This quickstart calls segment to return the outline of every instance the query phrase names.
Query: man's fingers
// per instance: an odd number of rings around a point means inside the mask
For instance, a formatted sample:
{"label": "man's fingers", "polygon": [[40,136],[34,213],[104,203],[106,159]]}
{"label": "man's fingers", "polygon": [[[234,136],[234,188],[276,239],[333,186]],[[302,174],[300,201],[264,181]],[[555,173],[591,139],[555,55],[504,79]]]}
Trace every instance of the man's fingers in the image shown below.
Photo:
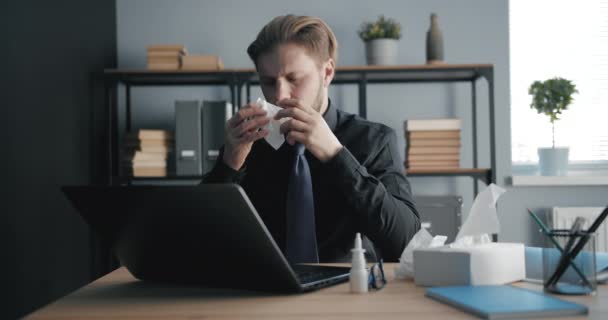
{"label": "man's fingers", "polygon": [[266,129],[263,129],[256,132],[252,135],[253,140],[251,141],[255,141],[261,138],[262,138],[266,137],[269,133],[270,132]]}
{"label": "man's fingers", "polygon": [[268,135],[269,134],[268,130],[264,129],[260,129],[262,130],[254,130],[246,132],[243,135],[239,137],[237,141],[240,143],[249,143],[255,141]]}
{"label": "man's fingers", "polygon": [[306,113],[310,114],[316,111],[309,106],[305,106],[301,104],[300,100],[296,99],[291,99],[287,98],[281,100],[277,102],[278,105],[284,107],[285,109],[292,108],[298,109],[303,111]]}
{"label": "man's fingers", "polygon": [[297,141],[305,145],[307,144],[306,141],[306,137],[307,137],[306,133],[295,131],[290,131],[286,136],[286,140],[290,145],[294,145]]}
{"label": "man's fingers", "polygon": [[310,117],[310,115],[306,112],[304,110],[293,107],[288,107],[277,112],[277,113],[274,118],[274,119],[278,120],[282,118],[288,118],[288,117],[297,119],[304,122],[308,121]]}
{"label": "man's fingers", "polygon": [[266,117],[256,117],[249,121],[242,122],[236,129],[235,127],[236,135],[236,136],[240,136],[247,132],[252,131],[257,131],[257,129],[266,126],[270,121],[270,119]]}
{"label": "man's fingers", "polygon": [[236,127],[244,121],[253,117],[266,116],[266,111],[262,109],[259,105],[255,104],[248,104],[242,108],[230,119],[228,123],[230,127]]}
{"label": "man's fingers", "polygon": [[283,134],[290,131],[297,131],[304,132],[308,130],[309,126],[305,123],[299,120],[293,118],[283,123],[280,127],[280,133]]}

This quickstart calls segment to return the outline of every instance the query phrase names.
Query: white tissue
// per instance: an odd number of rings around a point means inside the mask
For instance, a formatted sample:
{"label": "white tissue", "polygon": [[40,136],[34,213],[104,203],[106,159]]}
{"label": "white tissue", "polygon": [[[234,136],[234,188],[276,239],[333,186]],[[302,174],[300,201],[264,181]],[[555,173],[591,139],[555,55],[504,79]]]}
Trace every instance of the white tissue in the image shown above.
{"label": "white tissue", "polygon": [[488,187],[478,194],[474,201],[469,214],[460,229],[456,238],[455,245],[459,246],[481,244],[490,242],[489,234],[498,234],[500,229],[496,209],[496,203],[498,198],[506,191],[494,184],[490,184]]}
{"label": "white tissue", "polygon": [[270,120],[269,124],[264,128],[270,132],[264,139],[276,150],[281,147],[281,146],[285,141],[284,135],[280,133],[280,125],[291,118],[283,118],[279,120],[275,120],[274,117],[279,110],[283,109],[266,101],[266,100],[262,98],[258,98],[256,102],[261,108],[267,112],[267,116]]}
{"label": "white tissue", "polygon": [[485,244],[492,242],[490,238],[489,234],[485,233],[484,234],[480,234],[471,236],[465,236],[457,239],[452,243],[448,245],[449,247],[454,248],[464,248]]}
{"label": "white tissue", "polygon": [[421,228],[410,241],[401,255],[399,264],[395,270],[395,277],[399,279],[413,278],[414,273],[413,250],[419,248],[438,247],[443,245],[448,238],[445,236],[438,236],[432,237],[430,233],[425,228]]}

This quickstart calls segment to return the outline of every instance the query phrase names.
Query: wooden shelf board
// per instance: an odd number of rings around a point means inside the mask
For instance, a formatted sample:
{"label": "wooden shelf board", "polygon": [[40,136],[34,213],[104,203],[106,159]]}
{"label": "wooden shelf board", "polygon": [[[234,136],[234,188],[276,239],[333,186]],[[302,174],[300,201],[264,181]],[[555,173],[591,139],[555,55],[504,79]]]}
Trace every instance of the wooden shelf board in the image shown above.
{"label": "wooden shelf board", "polygon": [[[427,70],[449,71],[457,69],[471,69],[490,68],[494,66],[490,64],[423,64],[421,65],[403,65],[381,66],[372,66],[368,65],[356,66],[338,66],[335,71],[342,72],[358,72],[381,71],[402,71]],[[105,69],[104,74],[114,75],[135,74],[211,74],[216,73],[220,74],[233,73],[254,73],[257,71],[252,68],[230,68],[228,69],[204,71],[196,70],[183,70],[179,69],[175,70],[160,70],[138,69]]]}
{"label": "wooden shelf board", "polygon": [[406,169],[407,174],[485,174],[491,170],[488,168],[455,168],[451,169]]}
{"label": "wooden shelf board", "polygon": [[444,169],[410,169],[405,171],[407,176],[414,177],[418,176],[421,177],[442,177],[457,176],[470,177],[484,181],[487,184],[491,183],[492,179],[491,174],[492,170],[488,168],[458,168],[448,169],[442,168]]}

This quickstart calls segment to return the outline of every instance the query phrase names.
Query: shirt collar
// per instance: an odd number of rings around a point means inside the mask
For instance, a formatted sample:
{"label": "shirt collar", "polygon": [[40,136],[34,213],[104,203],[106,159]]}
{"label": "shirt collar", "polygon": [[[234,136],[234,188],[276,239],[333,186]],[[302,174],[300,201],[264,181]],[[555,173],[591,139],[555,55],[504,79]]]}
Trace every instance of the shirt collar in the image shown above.
{"label": "shirt collar", "polygon": [[324,120],[325,120],[332,132],[335,131],[337,124],[337,110],[332,104],[330,99],[328,99],[328,107],[324,114],[323,115]]}

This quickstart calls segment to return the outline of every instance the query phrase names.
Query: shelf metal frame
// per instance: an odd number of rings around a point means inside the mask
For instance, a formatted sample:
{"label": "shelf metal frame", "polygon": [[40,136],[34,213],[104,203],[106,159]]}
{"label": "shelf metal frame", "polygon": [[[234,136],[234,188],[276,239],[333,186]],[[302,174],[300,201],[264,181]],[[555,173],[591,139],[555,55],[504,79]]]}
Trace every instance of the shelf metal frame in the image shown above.
{"label": "shelf metal frame", "polygon": [[[431,177],[448,176],[468,176],[473,178],[474,194],[478,193],[478,179],[487,184],[496,182],[495,110],[494,93],[494,67],[490,64],[441,64],[435,65],[369,66],[349,66],[337,68],[332,85],[343,85],[352,84],[357,85],[358,90],[359,116],[367,118],[367,87],[372,84],[404,83],[443,83],[466,82],[471,84],[471,101],[473,170],[456,170],[448,172],[411,172],[409,176],[427,176]],[[157,86],[227,86],[230,90],[233,111],[237,111],[244,101],[251,101],[251,86],[260,84],[255,69],[230,69],[208,72],[175,70],[171,71],[107,69],[103,73],[105,92],[106,115],[108,135],[107,158],[108,184],[112,185],[123,182],[120,170],[120,151],[118,137],[118,90],[120,86],[125,86],[125,130],[129,133],[132,129],[131,100],[131,91],[132,87]],[[478,169],[478,151],[477,84],[481,78],[486,80],[488,87],[488,98],[490,146],[490,168]]]}

